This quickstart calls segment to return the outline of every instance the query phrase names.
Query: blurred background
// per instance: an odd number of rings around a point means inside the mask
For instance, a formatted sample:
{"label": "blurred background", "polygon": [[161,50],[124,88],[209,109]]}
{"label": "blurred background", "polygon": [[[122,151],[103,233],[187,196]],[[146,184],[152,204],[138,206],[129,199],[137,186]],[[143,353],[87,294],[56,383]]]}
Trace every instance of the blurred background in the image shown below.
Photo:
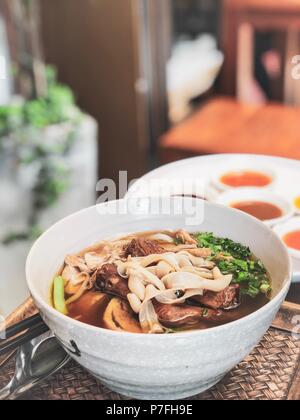
{"label": "blurred background", "polygon": [[[79,209],[95,203],[97,178],[111,178],[117,181],[120,170],[127,170],[129,180],[139,177],[157,166],[187,157],[215,153],[259,153],[300,159],[300,135],[298,130],[300,97],[300,0],[0,0],[0,242],[0,258],[2,269],[0,284],[0,314],[6,314],[27,295],[24,277],[24,262],[32,241],[45,229],[59,219]],[[14,290],[13,297],[7,291]]]}

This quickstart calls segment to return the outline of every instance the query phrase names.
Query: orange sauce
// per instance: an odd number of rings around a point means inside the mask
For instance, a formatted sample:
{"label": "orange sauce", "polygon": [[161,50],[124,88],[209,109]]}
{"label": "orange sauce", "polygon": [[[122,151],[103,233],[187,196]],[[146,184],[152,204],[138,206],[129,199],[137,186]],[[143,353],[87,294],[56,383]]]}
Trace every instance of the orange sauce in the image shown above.
{"label": "orange sauce", "polygon": [[232,171],[225,174],[220,179],[222,183],[231,187],[264,187],[272,183],[272,178],[265,174],[259,172],[249,171]]}
{"label": "orange sauce", "polygon": [[300,210],[300,196],[296,198],[295,197],[294,203],[296,208]]}
{"label": "orange sauce", "polygon": [[288,247],[300,251],[300,230],[299,230],[288,233],[283,237],[284,241]]}
{"label": "orange sauce", "polygon": [[278,218],[283,216],[283,212],[280,208],[273,204],[267,202],[253,201],[246,201],[242,202],[232,203],[230,207],[240,210],[253,216],[262,221],[270,220]]}

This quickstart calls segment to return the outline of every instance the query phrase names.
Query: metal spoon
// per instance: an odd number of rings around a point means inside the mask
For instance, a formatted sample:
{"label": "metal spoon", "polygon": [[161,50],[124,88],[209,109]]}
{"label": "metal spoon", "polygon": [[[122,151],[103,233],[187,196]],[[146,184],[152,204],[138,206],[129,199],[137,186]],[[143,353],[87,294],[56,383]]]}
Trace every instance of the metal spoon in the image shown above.
{"label": "metal spoon", "polygon": [[9,384],[4,389],[0,390],[0,400],[13,400],[18,398],[44,380],[51,376],[63,367],[70,361],[69,357],[53,335],[48,333],[22,346],[18,351],[16,358],[16,366],[15,375]]}

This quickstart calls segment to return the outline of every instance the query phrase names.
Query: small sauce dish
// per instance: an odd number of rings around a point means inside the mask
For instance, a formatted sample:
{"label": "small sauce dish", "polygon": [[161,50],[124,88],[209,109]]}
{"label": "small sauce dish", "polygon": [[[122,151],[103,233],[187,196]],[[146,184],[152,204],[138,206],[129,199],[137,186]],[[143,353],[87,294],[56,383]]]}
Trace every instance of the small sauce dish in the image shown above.
{"label": "small sauce dish", "polygon": [[276,177],[275,172],[269,169],[265,168],[241,166],[242,167],[224,167],[221,169],[213,176],[212,181],[215,187],[222,191],[225,191],[238,188],[256,188],[263,189],[270,188],[275,183]]}
{"label": "small sauce dish", "polygon": [[224,205],[231,207],[249,214],[257,218],[265,223],[269,226],[273,226],[279,223],[282,223],[289,219],[293,216],[294,212],[293,206],[289,202],[289,201],[277,194],[258,188],[240,188],[225,192],[218,197],[217,202]]}
{"label": "small sauce dish", "polygon": [[275,227],[274,229],[275,233],[279,236],[288,248],[290,254],[292,258],[293,262],[294,271],[300,275],[300,217],[294,217],[288,221]]}

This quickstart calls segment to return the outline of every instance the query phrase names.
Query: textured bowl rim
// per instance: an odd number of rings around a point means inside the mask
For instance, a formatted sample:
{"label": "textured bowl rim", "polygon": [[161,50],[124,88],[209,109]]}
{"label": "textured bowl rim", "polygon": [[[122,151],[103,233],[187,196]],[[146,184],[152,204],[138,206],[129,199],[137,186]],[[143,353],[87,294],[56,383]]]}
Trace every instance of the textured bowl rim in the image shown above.
{"label": "textured bowl rim", "polygon": [[[157,340],[167,340],[192,337],[198,335],[203,335],[225,331],[227,329],[237,327],[242,324],[255,318],[268,311],[269,308],[274,307],[285,297],[291,285],[293,273],[292,268],[292,259],[287,248],[275,232],[263,223],[254,217],[240,211],[214,203],[204,202],[207,207],[218,207],[223,211],[236,213],[247,222],[249,219],[260,226],[260,228],[272,234],[274,240],[277,240],[282,250],[286,257],[287,263],[288,274],[283,280],[284,285],[276,296],[265,305],[258,310],[245,317],[229,323],[207,329],[182,332],[167,334],[151,334],[124,332],[115,331],[89,325],[71,318],[60,313],[41,297],[32,284],[29,273],[29,268],[32,263],[35,251],[41,241],[53,230],[63,224],[68,220],[74,217],[88,212],[98,207],[99,205],[89,207],[74,213],[66,217],[59,221],[42,234],[33,245],[28,255],[26,262],[26,280],[31,295],[34,301],[38,303],[38,306],[54,317],[65,323],[84,330],[113,337],[115,336],[120,337],[120,335],[129,339],[134,339],[138,337],[149,338]],[[181,197],[177,197],[173,200],[196,200],[192,198]],[[112,205],[117,202],[127,201],[124,199],[111,202]]]}

